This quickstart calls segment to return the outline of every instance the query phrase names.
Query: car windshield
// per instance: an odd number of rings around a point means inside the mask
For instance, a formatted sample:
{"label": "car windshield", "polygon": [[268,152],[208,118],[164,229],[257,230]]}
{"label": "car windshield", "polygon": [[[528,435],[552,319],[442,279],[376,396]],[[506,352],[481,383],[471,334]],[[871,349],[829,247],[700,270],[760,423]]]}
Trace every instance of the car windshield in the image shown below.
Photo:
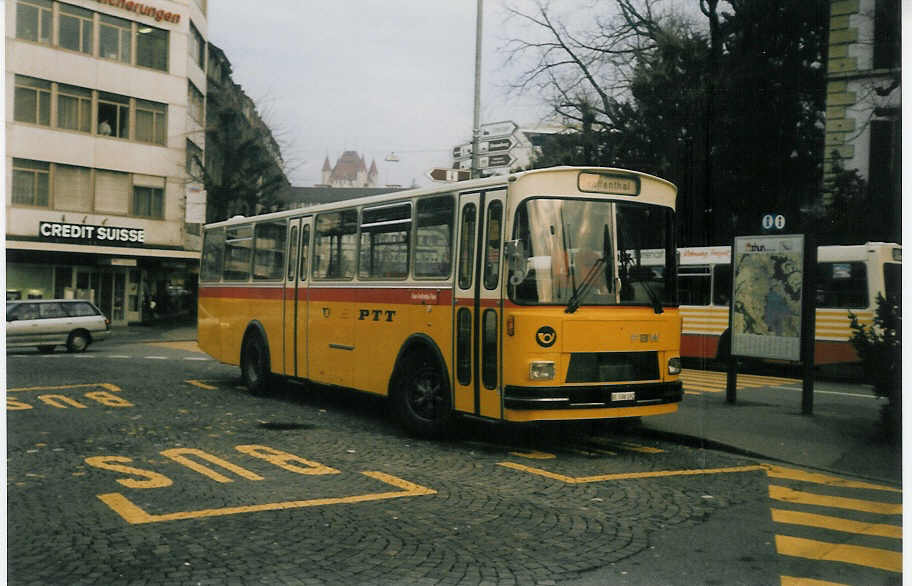
{"label": "car windshield", "polygon": [[509,295],[514,302],[521,304],[566,305],[569,313],[580,305],[651,305],[661,312],[661,306],[673,302],[673,271],[665,270],[673,256],[672,237],[673,213],[669,208],[596,200],[539,198],[527,200],[519,206],[514,224],[513,241],[508,260],[510,268]]}

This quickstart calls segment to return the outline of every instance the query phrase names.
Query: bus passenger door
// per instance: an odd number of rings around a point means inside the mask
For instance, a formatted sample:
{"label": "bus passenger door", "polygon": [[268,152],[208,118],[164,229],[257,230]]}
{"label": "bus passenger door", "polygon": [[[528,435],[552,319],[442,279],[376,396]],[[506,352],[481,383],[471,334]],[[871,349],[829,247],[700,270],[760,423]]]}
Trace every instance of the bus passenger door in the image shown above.
{"label": "bus passenger door", "polygon": [[285,277],[283,325],[284,323],[283,373],[287,376],[306,377],[307,304],[307,293],[306,280],[307,258],[310,230],[310,218],[291,218],[289,225],[289,230],[286,273]]}
{"label": "bus passenger door", "polygon": [[490,191],[482,195],[481,207],[484,211],[483,230],[479,236],[480,245],[477,254],[479,268],[476,279],[476,355],[478,395],[478,413],[483,417],[502,418],[501,365],[501,353],[502,303],[501,299],[502,279],[502,255],[504,222],[505,190]]}
{"label": "bus passenger door", "polygon": [[460,195],[457,242],[457,272],[454,286],[453,345],[453,370],[454,408],[458,411],[476,414],[476,381],[474,349],[476,322],[475,286],[476,276],[476,250],[478,238],[478,225],[480,194]]}

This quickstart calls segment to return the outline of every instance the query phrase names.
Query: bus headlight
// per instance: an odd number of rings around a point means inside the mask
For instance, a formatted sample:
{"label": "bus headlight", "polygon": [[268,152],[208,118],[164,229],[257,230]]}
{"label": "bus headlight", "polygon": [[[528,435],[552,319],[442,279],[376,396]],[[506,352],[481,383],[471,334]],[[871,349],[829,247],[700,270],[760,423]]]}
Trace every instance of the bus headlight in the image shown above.
{"label": "bus headlight", "polygon": [[548,361],[537,361],[530,364],[530,380],[554,380],[555,368],[554,362]]}
{"label": "bus headlight", "polygon": [[668,360],[668,375],[679,375],[682,370],[681,361],[680,357],[675,357]]}

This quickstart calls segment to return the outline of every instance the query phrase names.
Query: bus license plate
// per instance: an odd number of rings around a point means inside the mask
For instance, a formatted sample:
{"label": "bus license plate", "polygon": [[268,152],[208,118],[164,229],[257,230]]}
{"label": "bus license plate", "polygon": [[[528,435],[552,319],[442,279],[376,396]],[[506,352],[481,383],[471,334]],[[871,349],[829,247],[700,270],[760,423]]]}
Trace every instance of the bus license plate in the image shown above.
{"label": "bus license plate", "polygon": [[611,395],[611,402],[620,401],[626,401],[635,400],[635,392],[612,392]]}

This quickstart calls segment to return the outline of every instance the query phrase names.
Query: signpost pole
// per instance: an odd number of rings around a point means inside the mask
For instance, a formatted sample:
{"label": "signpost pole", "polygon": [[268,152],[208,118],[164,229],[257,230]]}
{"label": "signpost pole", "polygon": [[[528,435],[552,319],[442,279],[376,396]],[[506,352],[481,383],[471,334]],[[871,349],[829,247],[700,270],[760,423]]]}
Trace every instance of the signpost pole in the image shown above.
{"label": "signpost pole", "polygon": [[474,107],[472,141],[472,156],[471,177],[476,179],[479,175],[479,166],[478,161],[479,149],[480,127],[481,58],[482,42],[483,0],[477,0],[476,17],[476,32],[474,94]]}
{"label": "signpost pole", "polygon": [[803,295],[802,300],[801,353],[803,372],[802,408],[802,415],[813,415],[813,401],[815,362],[814,350],[815,346],[816,281],[817,249],[815,239],[811,232],[805,235]]}

